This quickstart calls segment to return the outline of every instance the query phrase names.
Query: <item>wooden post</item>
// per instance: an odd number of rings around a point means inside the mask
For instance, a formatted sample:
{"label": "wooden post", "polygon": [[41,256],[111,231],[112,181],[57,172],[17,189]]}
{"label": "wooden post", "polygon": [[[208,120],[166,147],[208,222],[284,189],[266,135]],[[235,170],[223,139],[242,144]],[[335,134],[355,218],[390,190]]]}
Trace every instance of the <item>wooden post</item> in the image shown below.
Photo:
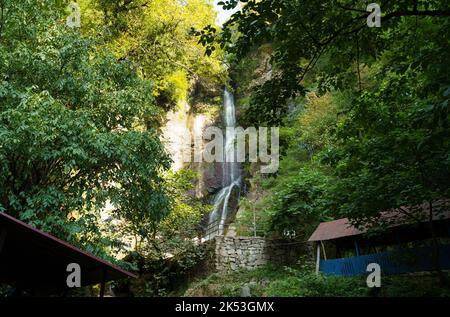
{"label": "wooden post", "polygon": [[356,239],[354,241],[355,246],[356,256],[360,256],[360,251],[359,246]]}
{"label": "wooden post", "polygon": [[107,270],[105,266],[102,270],[102,278],[100,292],[99,297],[104,297],[105,290],[106,278]]}
{"label": "wooden post", "polygon": [[326,260],[327,260],[326,250],[325,252],[325,250],[323,241],[320,241],[320,242],[322,249],[325,261]]}
{"label": "wooden post", "polygon": [[255,207],[253,204],[253,219],[254,233],[254,237],[257,237],[256,219],[256,214]]}
{"label": "wooden post", "polygon": [[320,243],[317,243],[317,247],[316,262],[316,274],[320,273],[319,272],[320,266]]}

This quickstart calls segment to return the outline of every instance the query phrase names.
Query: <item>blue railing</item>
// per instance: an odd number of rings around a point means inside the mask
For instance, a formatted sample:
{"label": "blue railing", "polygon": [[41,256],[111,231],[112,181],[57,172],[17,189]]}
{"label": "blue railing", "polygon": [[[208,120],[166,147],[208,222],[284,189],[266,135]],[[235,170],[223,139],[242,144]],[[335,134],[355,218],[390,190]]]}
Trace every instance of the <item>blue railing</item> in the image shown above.
{"label": "blue railing", "polygon": [[[426,271],[431,271],[434,269],[432,251],[432,247],[422,247],[424,248],[404,249],[400,249],[396,251],[378,253],[339,259],[321,260],[319,270],[325,274],[329,275],[346,276],[353,276],[367,274],[366,268],[369,263],[376,263],[380,265],[382,273],[387,275]],[[450,245],[445,245],[440,247],[440,265],[442,269],[450,269]]]}

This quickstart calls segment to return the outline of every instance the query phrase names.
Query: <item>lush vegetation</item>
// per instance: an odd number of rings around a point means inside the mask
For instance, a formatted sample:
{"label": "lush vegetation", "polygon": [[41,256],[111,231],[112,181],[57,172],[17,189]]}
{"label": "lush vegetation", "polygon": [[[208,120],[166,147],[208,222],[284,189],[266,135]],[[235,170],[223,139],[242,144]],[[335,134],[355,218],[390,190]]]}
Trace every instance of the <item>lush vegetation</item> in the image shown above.
{"label": "lush vegetation", "polygon": [[437,279],[431,275],[416,276],[412,275],[394,276],[384,277],[381,289],[371,289],[367,287],[365,277],[357,277],[345,278],[320,275],[315,275],[312,267],[304,266],[282,267],[267,266],[251,271],[241,271],[230,273],[215,273],[191,285],[184,295],[189,296],[203,296],[236,297],[241,296],[266,297],[393,297],[428,296],[437,297],[450,295],[450,289],[443,289],[435,287]]}
{"label": "lush vegetation", "polygon": [[188,99],[192,81],[204,89],[221,83],[224,72],[220,62],[220,51],[213,57],[201,58],[204,50],[189,33],[194,12],[197,26],[213,23],[216,15],[212,7],[204,1],[191,1],[185,6],[176,1],[152,1],[151,5],[143,1],[80,1],[81,15],[81,28],[70,28],[65,24],[70,12],[65,1],[0,1],[0,210],[75,244],[98,255],[114,259],[118,252],[123,255],[125,237],[132,237],[131,248],[137,252],[160,257],[183,250],[184,238],[197,236],[195,229],[206,207],[193,197],[184,195],[192,186],[193,173],[187,171],[169,172],[171,160],[161,142],[160,131],[167,110]]}
{"label": "lush vegetation", "polygon": [[[227,0],[220,3],[226,10],[243,5],[223,26],[216,26],[216,12],[207,0],[80,0],[81,28],[67,27],[67,0],[0,0],[0,210],[140,274],[138,285],[116,285],[135,295],[158,296],[179,293],[181,280],[209,260],[207,251],[198,246],[199,224],[212,207],[191,193],[198,176],[191,170],[170,171],[171,158],[160,139],[167,113],[188,102],[199,106],[191,111],[215,113],[224,83],[230,79],[237,99],[238,122],[245,126],[279,126],[281,130],[281,162],[279,172],[270,176],[258,174],[258,164],[244,164],[246,184],[235,225],[238,234],[307,239],[319,222],[348,216],[356,225],[379,225],[380,211],[399,207],[411,221],[423,221],[422,205],[427,208],[429,220],[433,212],[441,212],[435,202],[450,197],[450,38],[450,8],[447,0],[380,1],[382,13],[381,27],[367,27],[366,1],[344,0]],[[240,284],[254,281],[254,296],[334,296],[399,295],[415,285],[413,281],[402,289],[403,278],[389,278],[383,294],[371,294],[360,279],[341,279],[313,275],[310,267],[268,268],[229,275],[215,274],[191,287],[187,294],[237,296],[241,290]],[[432,289],[424,282],[424,295],[446,295]],[[218,288],[201,293],[209,285]],[[431,237],[436,235],[430,220]]]}
{"label": "lush vegetation", "polygon": [[[221,46],[226,48],[235,64],[231,75],[237,84],[238,109],[241,121],[247,125],[270,125],[281,126],[282,159],[279,171],[274,177],[259,176],[254,166],[246,165],[251,177],[248,196],[242,202],[235,226],[240,234],[274,236],[306,240],[320,221],[349,217],[355,225],[383,228],[387,224],[379,220],[382,211],[397,207],[411,223],[425,220],[424,205],[429,217],[444,211],[437,207],[436,201],[449,197],[450,181],[450,132],[448,52],[450,42],[445,30],[449,25],[450,7],[443,1],[384,1],[380,3],[382,15],[380,28],[370,28],[365,24],[369,14],[363,1],[263,1],[242,1],[243,9],[227,22],[222,31],[204,30],[205,47]],[[240,1],[225,1],[224,6],[235,6]],[[430,236],[436,236],[430,220]],[[440,240],[432,239],[436,250]],[[440,282],[446,281],[441,273]],[[342,294],[353,292],[343,290]]]}
{"label": "lush vegetation", "polygon": [[[382,15],[381,28],[369,28],[366,24],[366,3],[353,1],[246,1],[241,12],[234,15],[221,31],[203,31],[207,47],[224,46],[236,63],[233,74],[236,82],[245,84],[237,89],[240,116],[247,125],[278,125],[282,127],[283,160],[277,177],[253,182],[254,193],[260,191],[256,204],[257,212],[272,223],[267,228],[279,233],[293,229],[304,239],[310,232],[311,225],[331,217],[349,217],[357,224],[376,223],[381,211],[402,206],[417,206],[427,201],[429,213],[437,211],[434,202],[448,196],[450,174],[449,113],[450,79],[448,75],[448,51],[450,42],[445,31],[448,26],[450,12],[444,1],[388,1],[381,3]],[[421,211],[407,215],[414,221],[420,221]],[[238,1],[226,1],[225,6],[235,6]],[[261,81],[261,72],[266,73],[266,79]],[[266,67],[268,59],[272,66]]]}

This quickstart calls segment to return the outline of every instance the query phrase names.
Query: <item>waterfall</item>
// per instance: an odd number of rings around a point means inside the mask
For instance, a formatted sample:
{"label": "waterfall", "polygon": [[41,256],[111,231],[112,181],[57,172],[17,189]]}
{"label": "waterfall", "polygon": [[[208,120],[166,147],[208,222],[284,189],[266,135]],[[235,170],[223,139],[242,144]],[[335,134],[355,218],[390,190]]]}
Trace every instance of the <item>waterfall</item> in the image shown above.
{"label": "waterfall", "polygon": [[224,97],[224,112],[225,126],[228,128],[234,128],[229,130],[225,137],[224,156],[225,160],[222,163],[222,184],[223,188],[217,193],[214,199],[214,207],[213,211],[209,216],[208,230],[206,238],[209,239],[216,235],[221,235],[224,233],[230,213],[230,201],[234,190],[239,193],[241,182],[240,168],[239,163],[236,162],[235,147],[235,132],[236,120],[234,98],[234,96],[225,88]]}

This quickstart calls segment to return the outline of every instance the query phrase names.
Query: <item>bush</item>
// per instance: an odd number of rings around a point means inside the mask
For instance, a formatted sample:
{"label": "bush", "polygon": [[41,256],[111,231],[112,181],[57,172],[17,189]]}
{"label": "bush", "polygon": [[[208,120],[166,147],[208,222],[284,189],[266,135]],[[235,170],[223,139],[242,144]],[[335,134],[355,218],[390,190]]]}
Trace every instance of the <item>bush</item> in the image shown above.
{"label": "bush", "polygon": [[364,297],[368,296],[391,297],[407,296],[411,297],[426,296],[450,296],[450,289],[446,287],[437,287],[437,278],[432,274],[419,273],[395,276],[382,276],[382,288],[368,288],[366,284],[366,276],[348,277],[327,276],[322,274],[316,275],[312,266],[306,265],[291,267],[275,267],[270,265],[251,271],[245,270],[227,273],[215,273],[206,278],[191,285],[185,296],[215,296],[232,297],[241,296],[242,286],[247,285],[250,289],[251,296],[258,297],[264,296],[273,297]]}

